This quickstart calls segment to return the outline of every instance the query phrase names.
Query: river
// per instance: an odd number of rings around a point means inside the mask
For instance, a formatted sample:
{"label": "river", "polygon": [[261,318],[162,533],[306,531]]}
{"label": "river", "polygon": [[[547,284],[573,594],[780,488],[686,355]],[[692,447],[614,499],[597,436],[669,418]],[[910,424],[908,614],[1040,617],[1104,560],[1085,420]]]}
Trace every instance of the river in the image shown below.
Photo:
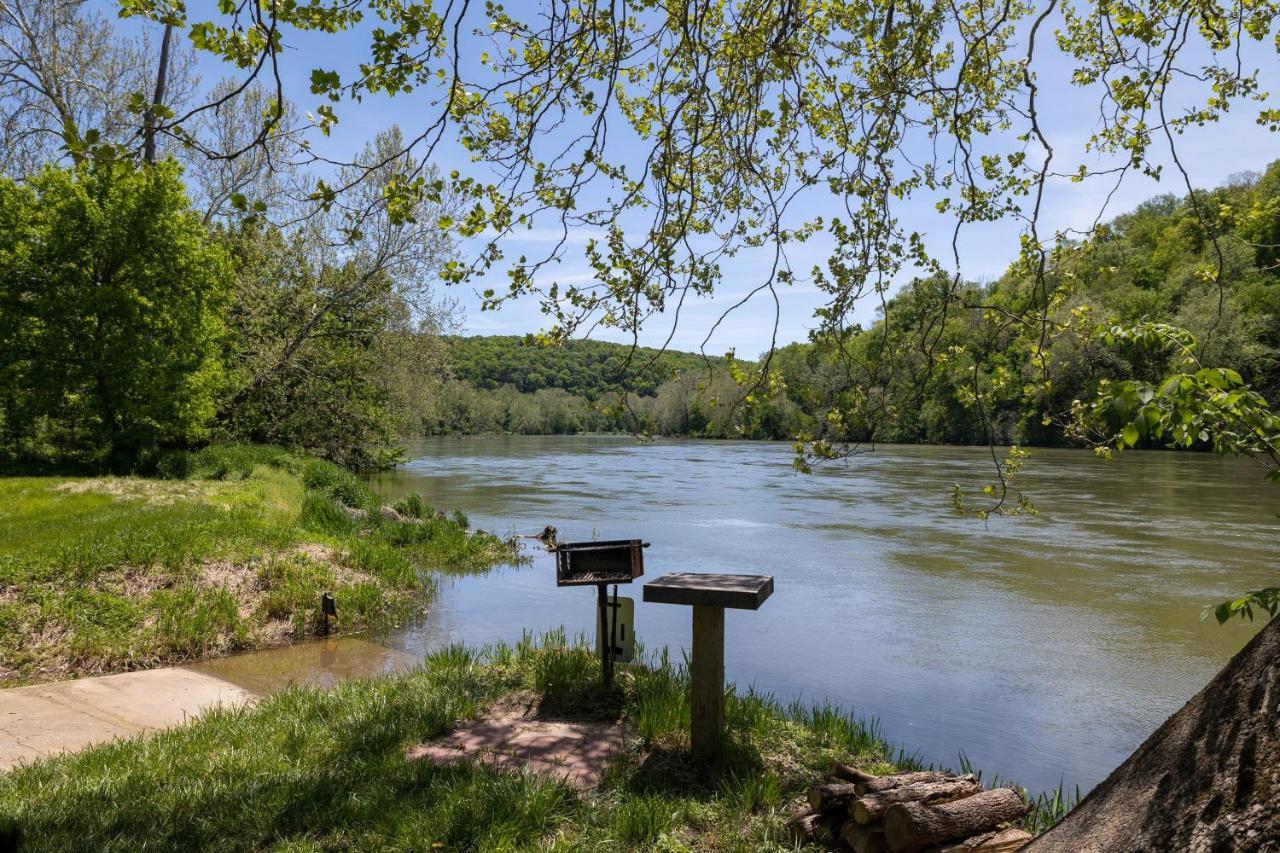
{"label": "river", "polygon": [[[775,575],[776,593],[758,612],[726,612],[726,675],[741,687],[752,685],[786,700],[831,701],[861,716],[876,717],[889,740],[927,761],[956,767],[961,753],[984,772],[1037,790],[1097,783],[1193,694],[1249,639],[1256,627],[1199,622],[1201,607],[1236,592],[1278,582],[1274,559],[1280,488],[1263,483],[1261,469],[1248,462],[1187,453],[1131,452],[1110,464],[1085,451],[1034,449],[1021,482],[1041,514],[983,521],[955,514],[950,497],[953,482],[975,491],[992,479],[991,458],[985,449],[885,446],[805,475],[793,472],[789,444],[760,442],[638,441],[624,437],[477,437],[429,439],[413,444],[410,463],[376,478],[374,486],[391,499],[416,490],[435,506],[466,511],[475,526],[501,533],[533,533],[552,523],[565,540],[644,538],[646,580],[668,571],[745,572]],[[384,638],[382,643],[414,655],[448,642],[514,641],[526,630],[594,630],[594,588],[556,588],[550,555],[531,549],[532,564],[442,581],[440,599],[424,622]],[[636,634],[650,652],[665,645],[677,654],[690,645],[690,609],[637,602]]]}

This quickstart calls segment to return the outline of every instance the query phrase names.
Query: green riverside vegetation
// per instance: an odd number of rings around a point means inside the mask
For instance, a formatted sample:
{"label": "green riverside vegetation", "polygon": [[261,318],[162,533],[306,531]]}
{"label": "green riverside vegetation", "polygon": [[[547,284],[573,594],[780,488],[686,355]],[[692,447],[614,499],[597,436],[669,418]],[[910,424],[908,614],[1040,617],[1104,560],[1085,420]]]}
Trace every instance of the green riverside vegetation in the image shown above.
{"label": "green riverside vegetation", "polygon": [[[454,647],[433,654],[413,673],[345,684],[328,691],[296,687],[264,699],[255,708],[212,711],[188,727],[107,745],[25,767],[0,778],[0,821],[19,831],[28,850],[131,849],[145,839],[149,850],[193,849],[311,851],[343,849],[552,850],[778,851],[794,849],[783,828],[791,807],[835,759],[855,762],[875,773],[915,764],[891,751],[872,724],[860,722],[831,707],[782,706],[764,695],[731,693],[726,711],[730,736],[722,766],[713,770],[688,755],[688,673],[665,658],[643,665],[619,666],[617,691],[602,693],[595,653],[554,633],[537,641],[477,650]],[[434,737],[513,694],[556,716],[620,720],[636,734],[632,748],[610,767],[600,791],[579,795],[559,783],[466,765],[447,767],[405,759],[406,748]],[[1031,825],[1051,819],[1049,799],[1039,801]]]}
{"label": "green riverside vegetation", "polygon": [[431,571],[468,571],[518,559],[515,545],[482,532],[470,532],[464,515],[439,515],[414,496],[395,505],[399,517],[381,511],[381,501],[353,474],[329,462],[268,447],[212,446],[196,453],[172,452],[155,459],[149,477],[0,477],[0,686],[154,666],[282,643],[312,635],[318,626],[319,596],[328,591],[336,598],[341,630],[350,631],[410,617],[431,598]]}
{"label": "green riverside vegetation", "polygon": [[[827,440],[920,443],[1056,445],[1094,440],[1073,427],[1073,401],[1103,401],[1104,435],[1121,429],[1123,407],[1113,407],[1109,389],[1126,378],[1153,382],[1175,370],[1180,352],[1148,336],[1091,334],[1094,325],[1172,324],[1197,338],[1202,363],[1230,365],[1244,382],[1271,404],[1280,403],[1280,271],[1276,248],[1280,233],[1280,162],[1260,174],[1243,175],[1216,189],[1198,192],[1198,198],[1158,196],[1101,227],[1086,241],[1065,244],[1053,254],[1047,274],[1052,286],[1070,287],[1071,297],[1052,306],[1048,321],[1069,331],[1047,338],[1048,371],[1043,372],[1036,349],[1017,344],[1022,330],[1007,321],[1019,312],[1026,285],[1015,269],[990,283],[956,282],[947,274],[913,280],[887,301],[892,325],[879,321],[839,336],[827,333],[780,348],[767,362],[739,363],[738,382],[729,363],[691,353],[638,351],[630,363],[652,366],[633,376],[624,371],[629,346],[576,340],[552,349],[518,337],[451,338],[445,342],[457,382],[445,384],[428,431],[538,433],[631,432],[719,438],[733,437],[789,439],[804,435]],[[1140,418],[1134,427],[1158,446],[1165,441]],[[1223,270],[1211,286],[1204,275],[1220,261]],[[963,304],[941,312],[944,299],[958,300]],[[617,393],[618,382],[630,392],[622,405]],[[1213,211],[1207,223],[1196,212]]]}

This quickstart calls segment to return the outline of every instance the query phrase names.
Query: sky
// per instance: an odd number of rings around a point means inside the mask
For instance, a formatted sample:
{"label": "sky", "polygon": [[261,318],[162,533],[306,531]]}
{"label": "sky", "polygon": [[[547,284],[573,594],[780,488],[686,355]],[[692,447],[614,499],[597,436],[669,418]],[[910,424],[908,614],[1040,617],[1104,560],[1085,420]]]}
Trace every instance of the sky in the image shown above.
{"label": "sky", "polygon": [[[707,339],[708,332],[728,307],[740,300],[759,283],[762,252],[746,252],[725,265],[723,285],[714,296],[686,303],[674,332],[669,317],[656,318],[641,331],[641,344],[661,345],[670,333],[672,348],[720,354],[732,349],[749,358],[768,348],[774,334],[775,305],[766,292],[737,310]],[[1178,140],[1178,154],[1197,187],[1215,187],[1241,172],[1262,171],[1277,154],[1277,137],[1255,122],[1257,106],[1242,104],[1218,124],[1191,130]],[[1065,169],[1083,162],[1098,166],[1083,153],[1086,140],[1096,128],[1097,94],[1069,85],[1070,65],[1061,58],[1042,50],[1046,62],[1037,64],[1041,121],[1058,154],[1057,164]],[[367,25],[359,31],[335,35],[288,33],[282,65],[285,93],[305,113],[323,102],[308,90],[313,67],[340,71],[345,81],[368,54]],[[410,135],[421,126],[428,109],[422,93],[392,98],[367,98],[359,105],[345,103],[336,107],[340,120],[329,138],[317,140],[317,148],[338,158],[349,157],[378,132],[398,123]],[[544,329],[550,324],[532,297],[519,300],[494,311],[481,311],[478,293],[487,287],[505,288],[500,269],[488,278],[448,289],[442,294],[458,304],[463,334],[524,334]],[[966,279],[981,281],[998,278],[1016,251],[1019,223],[1008,221],[966,227],[961,240],[961,271]],[[1112,187],[1110,180],[1099,178],[1081,183],[1053,181],[1045,200],[1042,234],[1066,228],[1085,229],[1093,222]],[[824,304],[824,295],[806,279],[777,290],[780,304],[776,340],[779,345],[804,339],[815,325],[814,310]],[[934,211],[931,199],[921,198],[899,208],[904,227],[922,232],[931,251],[948,259],[953,222]],[[1183,192],[1182,183],[1165,154],[1166,175],[1160,183],[1138,174],[1130,175],[1111,198],[1106,218],[1125,212],[1154,195]],[[589,234],[577,233],[566,259],[542,280],[567,284],[591,281],[591,273],[579,256]],[[536,224],[533,230],[503,243],[507,257],[537,256],[559,232]],[[1262,68],[1262,89],[1280,91],[1280,68],[1275,52],[1264,47],[1246,50],[1245,60]],[[790,249],[793,268],[804,271],[825,262],[831,244],[817,241]],[[436,163],[445,171],[456,168],[483,178],[465,152],[447,141],[436,152]],[[206,56],[196,66],[206,87],[228,72]],[[805,200],[805,209],[823,212],[836,204],[824,188]],[[877,301],[868,297],[857,308],[854,319],[866,325],[875,320]],[[216,17],[207,0],[188,3],[190,20]],[[616,159],[640,154],[632,140],[613,150]],[[605,331],[592,334],[601,339],[628,340],[626,335]],[[468,49],[480,50],[475,42],[464,42]],[[475,245],[463,245],[464,254],[475,250]]]}

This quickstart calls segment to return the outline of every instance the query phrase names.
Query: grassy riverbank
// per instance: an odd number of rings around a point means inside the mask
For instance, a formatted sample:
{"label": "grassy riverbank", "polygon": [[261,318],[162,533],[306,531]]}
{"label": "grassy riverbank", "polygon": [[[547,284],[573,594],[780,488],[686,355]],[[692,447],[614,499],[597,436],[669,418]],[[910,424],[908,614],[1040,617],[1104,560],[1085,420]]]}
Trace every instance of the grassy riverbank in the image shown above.
{"label": "grassy riverbank", "polygon": [[[297,687],[270,697],[251,709],[211,711],[190,726],[94,748],[21,768],[0,777],[0,832],[18,830],[28,850],[162,850],[541,850],[778,851],[794,849],[784,823],[809,786],[838,758],[877,773],[919,766],[888,748],[875,727],[828,707],[783,706],[767,697],[731,691],[726,710],[729,738],[722,766],[713,768],[688,756],[688,677],[683,668],[663,659],[648,665],[619,666],[617,692],[601,694],[595,653],[553,634],[540,641],[476,651],[455,647],[433,654],[410,674],[342,684],[328,691]],[[515,694],[550,717],[620,720],[634,733],[630,748],[611,765],[599,790],[585,794],[537,777],[406,760],[405,749],[438,736]],[[1042,828],[1061,815],[1043,798],[1028,819],[1031,829]]]}
{"label": "grassy riverbank", "polygon": [[431,580],[424,570],[464,571],[515,558],[515,544],[468,530],[465,516],[440,516],[413,497],[397,505],[399,516],[380,512],[380,501],[357,477],[331,463],[270,448],[234,446],[167,455],[157,462],[155,477],[0,477],[0,686],[149,667],[284,643],[316,631],[320,596],[331,591],[337,602],[340,630],[351,631],[410,616],[430,599]]}
{"label": "grassy riverbank", "polygon": [[[145,840],[149,849],[292,850],[364,849],[461,850],[791,850],[783,825],[791,805],[834,758],[858,758],[868,769],[889,770],[888,750],[873,729],[832,710],[786,708],[759,696],[733,696],[727,710],[732,739],[725,768],[714,772],[687,757],[688,685],[683,670],[672,665],[621,667],[618,694],[603,698],[598,691],[598,665],[592,653],[553,637],[541,643],[477,652],[455,648],[436,654],[410,675],[345,684],[329,691],[295,689],[273,696],[250,710],[214,711],[191,726],[35,764],[0,778],[0,821],[17,823],[30,850],[129,849]],[[612,767],[600,792],[581,796],[560,784],[466,767],[446,768],[405,760],[405,748],[440,734],[515,691],[535,697],[541,708],[557,715],[604,715],[624,719],[637,734],[633,749]]]}

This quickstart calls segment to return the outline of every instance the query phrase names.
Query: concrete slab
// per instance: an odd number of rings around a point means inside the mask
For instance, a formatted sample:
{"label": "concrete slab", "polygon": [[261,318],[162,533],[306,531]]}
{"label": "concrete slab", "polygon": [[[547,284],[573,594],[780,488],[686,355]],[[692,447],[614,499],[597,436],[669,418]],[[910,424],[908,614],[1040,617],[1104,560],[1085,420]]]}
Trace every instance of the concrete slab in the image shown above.
{"label": "concrete slab", "polygon": [[620,724],[547,720],[538,718],[527,711],[505,709],[498,711],[434,741],[411,748],[406,752],[407,758],[445,764],[467,761],[500,770],[524,770],[549,778],[558,779],[585,791],[598,785],[610,760],[625,748],[630,735]]}
{"label": "concrete slab", "polygon": [[183,724],[210,706],[238,704],[253,701],[255,695],[223,680],[178,667],[172,667],[18,688],[0,691],[0,770],[7,770],[18,763],[78,749],[97,743]]}
{"label": "concrete slab", "polygon": [[250,703],[259,697],[293,685],[328,687],[350,678],[374,676],[407,670],[417,662],[409,656],[357,638],[338,638],[222,658],[188,666],[164,668],[0,690],[0,773],[22,762],[81,749],[93,744],[185,724],[210,707]]}

